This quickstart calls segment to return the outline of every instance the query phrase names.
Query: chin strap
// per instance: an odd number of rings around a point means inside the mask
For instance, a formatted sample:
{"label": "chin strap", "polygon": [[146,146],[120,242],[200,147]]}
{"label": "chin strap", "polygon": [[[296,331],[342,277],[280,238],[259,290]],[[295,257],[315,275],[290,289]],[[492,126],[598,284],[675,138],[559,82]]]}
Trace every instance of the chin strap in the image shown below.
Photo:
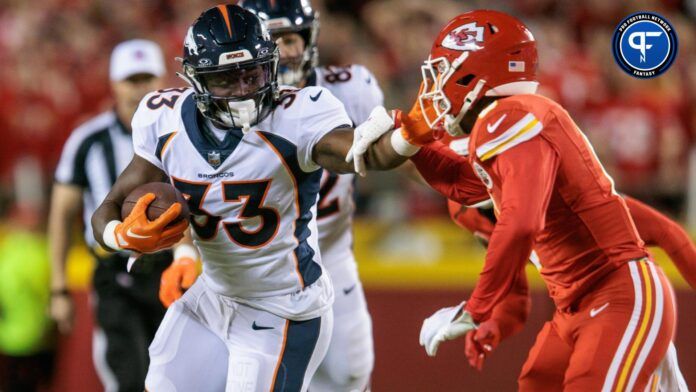
{"label": "chin strap", "polygon": [[250,114],[248,108],[244,107],[246,108],[240,108],[238,112],[238,114],[240,121],[242,125],[242,130],[243,134],[247,134],[249,132],[250,128]]}
{"label": "chin strap", "polygon": [[235,102],[228,102],[229,114],[231,117],[232,124],[237,127],[241,126],[244,135],[250,131],[252,119],[252,111],[256,110],[256,103],[251,99],[247,99],[247,100]]}

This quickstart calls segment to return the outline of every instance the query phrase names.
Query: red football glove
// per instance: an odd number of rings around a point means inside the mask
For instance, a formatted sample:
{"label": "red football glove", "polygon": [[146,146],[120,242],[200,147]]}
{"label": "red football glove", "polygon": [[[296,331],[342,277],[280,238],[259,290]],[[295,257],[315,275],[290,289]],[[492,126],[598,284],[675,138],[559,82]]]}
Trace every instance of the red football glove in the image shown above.
{"label": "red football glove", "polygon": [[171,304],[182,296],[184,291],[192,286],[198,275],[198,270],[196,261],[188,257],[175,260],[162,274],[159,293],[159,297],[164,306],[168,308]]}
{"label": "red football glove", "polygon": [[465,341],[465,354],[468,360],[470,366],[480,371],[483,369],[483,364],[486,357],[496,348],[500,341],[501,335],[497,321],[490,319],[478,325],[478,328],[467,333]]}
{"label": "red football glove", "polygon": [[171,247],[182,239],[184,232],[188,226],[188,222],[184,220],[169,227],[167,226],[178,217],[182,207],[180,203],[175,203],[172,205],[154,221],[148,220],[146,211],[149,205],[156,197],[154,193],[147,193],[138,200],[128,217],[122,222],[116,226],[114,231],[116,243],[121,249],[126,249],[142,253],[151,253]]}

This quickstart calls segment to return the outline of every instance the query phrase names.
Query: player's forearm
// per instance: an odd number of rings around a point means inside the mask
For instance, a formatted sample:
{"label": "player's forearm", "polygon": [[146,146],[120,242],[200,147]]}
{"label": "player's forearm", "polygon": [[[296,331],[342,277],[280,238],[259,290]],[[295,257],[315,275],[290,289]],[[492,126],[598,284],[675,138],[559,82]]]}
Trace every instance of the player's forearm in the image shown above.
{"label": "player's forearm", "polygon": [[421,175],[430,186],[447,198],[465,205],[472,205],[489,197],[483,184],[475,176],[467,160],[458,156],[441,143],[436,142],[422,147],[419,152],[410,158]]}
{"label": "player's forearm", "polygon": [[640,236],[649,246],[657,246],[663,249],[677,267],[684,278],[692,288],[696,289],[696,247],[686,231],[676,222],[670,219],[656,210],[641,202],[628,196],[624,195],[624,199],[628,207]]}
{"label": "player's forearm", "polygon": [[493,310],[491,319],[497,321],[501,335],[501,340],[511,336],[521,330],[527,319],[531,306],[526,275],[523,270],[518,276],[518,278],[510,292],[507,295]]}
{"label": "player's forearm", "polygon": [[[345,158],[353,144],[354,131],[351,129],[337,129],[324,136],[316,145],[313,151],[313,159],[317,164],[326,169],[335,173],[355,173],[355,167],[353,162],[346,162]],[[398,154],[391,145],[390,139],[392,131],[389,131],[374,143],[370,145],[365,154],[365,159],[366,167],[371,170],[388,170],[396,167],[405,162],[407,158]]]}
{"label": "player's forearm", "polygon": [[53,187],[51,201],[48,224],[48,237],[52,271],[51,276],[51,289],[55,291],[61,291],[66,288],[65,265],[70,244],[74,220],[78,214],[82,203],[82,189],[76,186],[67,184],[55,183]]}
{"label": "player's forearm", "polygon": [[121,217],[121,206],[128,194],[140,185],[152,182],[161,182],[167,178],[164,172],[145,159],[136,154],[126,168],[117,179],[102,204],[97,208],[92,216],[91,221],[94,237],[106,249],[114,249],[104,242],[104,234],[108,224],[113,221],[120,221]]}
{"label": "player's forearm", "polygon": [[394,148],[391,141],[392,133],[395,132],[400,132],[400,130],[392,130],[384,135],[368,149],[366,156],[366,164],[368,169],[373,170],[389,170],[397,167],[404,163],[408,158],[397,153]]}
{"label": "player's forearm", "polygon": [[112,249],[104,242],[104,233],[109,222],[122,219],[120,214],[122,199],[120,203],[113,200],[106,199],[95,211],[91,219],[91,223],[94,237],[99,244],[106,249]]}
{"label": "player's forearm", "polygon": [[492,236],[488,250],[485,264],[473,293],[466,305],[466,310],[470,312],[475,322],[481,322],[490,318],[494,307],[506,297],[520,278],[519,274],[524,274],[524,266],[531,252],[536,230],[532,225],[521,223],[508,228],[504,222],[499,222]]}
{"label": "player's forearm", "polygon": [[691,288],[696,289],[696,247],[685,230],[679,224],[664,217],[667,221],[663,223],[661,236],[657,238],[657,245],[664,250],[680,272],[683,278],[687,281]]}
{"label": "player's forearm", "polygon": [[72,231],[72,218],[68,216],[65,211],[59,211],[56,209],[52,208],[49,216],[48,231],[48,236],[52,270],[51,275],[51,290],[60,291],[66,289],[65,264],[70,242],[70,235]]}

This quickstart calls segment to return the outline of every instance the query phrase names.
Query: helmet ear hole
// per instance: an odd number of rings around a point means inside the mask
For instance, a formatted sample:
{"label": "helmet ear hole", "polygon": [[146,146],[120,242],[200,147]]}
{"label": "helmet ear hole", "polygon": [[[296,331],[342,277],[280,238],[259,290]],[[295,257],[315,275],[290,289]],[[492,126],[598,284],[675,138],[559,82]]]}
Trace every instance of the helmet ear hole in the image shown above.
{"label": "helmet ear hole", "polygon": [[491,34],[495,34],[499,32],[499,31],[498,27],[495,26],[490,23],[487,23],[487,25]]}
{"label": "helmet ear hole", "polygon": [[456,83],[459,85],[466,87],[475,77],[475,75],[473,74],[468,74],[463,77],[457,80]]}

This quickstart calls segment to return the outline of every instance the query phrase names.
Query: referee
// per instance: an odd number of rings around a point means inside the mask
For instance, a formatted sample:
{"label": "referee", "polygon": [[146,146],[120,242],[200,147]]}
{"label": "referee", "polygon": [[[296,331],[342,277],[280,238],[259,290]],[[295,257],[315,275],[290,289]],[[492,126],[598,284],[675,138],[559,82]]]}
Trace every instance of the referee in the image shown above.
{"label": "referee", "polygon": [[122,42],[113,49],[110,62],[110,80],[116,107],[93,118],[73,131],[64,146],[55,175],[49,220],[49,238],[53,272],[51,280],[51,313],[61,333],[68,333],[72,330],[73,304],[66,287],[65,264],[67,252],[71,242],[72,224],[82,209],[85,240],[96,260],[93,278],[93,303],[96,324],[93,339],[93,359],[97,372],[106,391],[143,391],[148,364],[148,347],[166,311],[157,298],[161,273],[171,263],[171,251],[144,256],[139,261],[139,269],[130,274],[126,272],[127,254],[107,253],[94,240],[90,223],[92,213],[105,197],[118,176],[125,168],[133,156],[130,121],[141,99],[149,92],[160,88],[166,71],[161,50],[154,42],[139,39]]}

